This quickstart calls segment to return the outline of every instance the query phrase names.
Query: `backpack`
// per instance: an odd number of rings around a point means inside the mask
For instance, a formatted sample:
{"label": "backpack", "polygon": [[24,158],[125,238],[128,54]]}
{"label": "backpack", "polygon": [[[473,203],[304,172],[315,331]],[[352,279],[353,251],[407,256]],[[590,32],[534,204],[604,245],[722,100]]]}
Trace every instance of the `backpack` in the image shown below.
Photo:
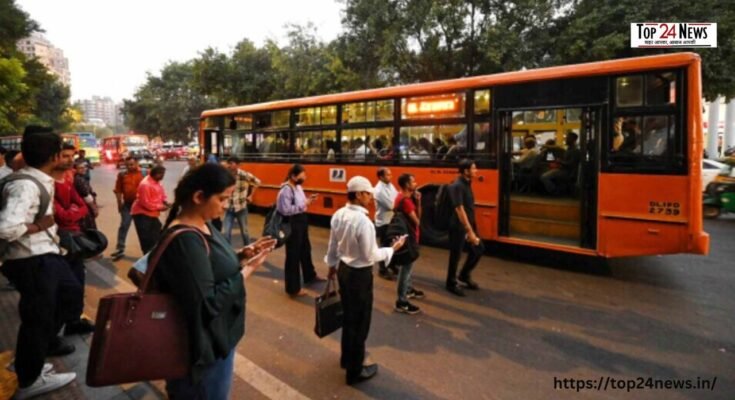
{"label": "backpack", "polygon": [[444,231],[449,230],[449,223],[453,213],[453,209],[450,196],[449,195],[449,184],[441,184],[434,199],[433,222],[433,226],[438,229]]}
{"label": "backpack", "polygon": [[[263,231],[262,235],[270,237],[277,240],[275,248],[278,248],[284,245],[288,239],[291,233],[291,227],[288,221],[277,209],[277,201],[267,213],[265,219]],[[295,204],[295,192],[293,188],[289,186],[294,196],[291,204]]]}
{"label": "backpack", "polygon": [[414,262],[419,256],[419,247],[414,230],[407,215],[402,210],[403,202],[407,199],[404,197],[395,208],[393,217],[388,225],[382,245],[387,247],[391,246],[394,240],[399,237],[407,234],[408,236],[403,247],[395,251],[391,262],[400,265],[407,265]]}
{"label": "backpack", "polygon": [[[23,180],[29,180],[36,184],[40,192],[40,200],[39,209],[33,221],[36,222],[43,218],[47,211],[51,201],[51,198],[49,193],[43,185],[34,177],[26,174],[13,173],[0,180],[0,209],[3,209],[6,205],[7,200],[4,194],[4,190],[7,184],[14,181]],[[0,257],[2,257],[7,251],[12,241],[0,238]]]}

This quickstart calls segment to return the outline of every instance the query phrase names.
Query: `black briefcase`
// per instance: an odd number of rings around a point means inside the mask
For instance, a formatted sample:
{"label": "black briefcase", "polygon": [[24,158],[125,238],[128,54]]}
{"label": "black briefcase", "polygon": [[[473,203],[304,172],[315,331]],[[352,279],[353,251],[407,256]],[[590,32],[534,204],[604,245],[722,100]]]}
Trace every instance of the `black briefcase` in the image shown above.
{"label": "black briefcase", "polygon": [[322,295],[315,298],[316,319],[315,328],[315,332],[318,337],[322,338],[343,327],[343,310],[341,300],[336,288],[336,277],[330,277],[324,292]]}

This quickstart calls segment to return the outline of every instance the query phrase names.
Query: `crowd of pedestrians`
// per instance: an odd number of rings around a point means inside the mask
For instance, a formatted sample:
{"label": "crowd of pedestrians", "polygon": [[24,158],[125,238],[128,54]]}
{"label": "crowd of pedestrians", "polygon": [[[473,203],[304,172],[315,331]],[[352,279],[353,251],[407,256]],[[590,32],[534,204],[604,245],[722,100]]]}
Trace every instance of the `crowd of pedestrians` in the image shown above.
{"label": "crowd of pedestrians", "polygon": [[[264,261],[277,242],[267,236],[253,241],[248,231],[248,208],[261,179],[240,168],[239,160],[232,158],[219,164],[216,159],[201,165],[192,157],[177,182],[173,204],[168,201],[162,182],[167,170],[161,164],[144,171],[131,156],[115,180],[114,190],[120,221],[112,261],[125,257],[127,233],[133,222],[143,254],[151,252],[164,236],[182,227],[194,228],[175,237],[165,250],[154,278],[158,289],[172,294],[185,311],[193,358],[190,376],[166,382],[168,394],[175,399],[203,398],[222,399],[229,397],[235,348],[245,331],[245,281]],[[76,350],[59,336],[94,332],[93,322],[83,318],[85,275],[84,259],[67,255],[57,238],[96,228],[99,209],[90,178],[91,162],[49,129],[31,126],[25,131],[20,154],[3,150],[0,177],[17,177],[1,181],[0,239],[7,243],[1,271],[19,292],[21,321],[14,367],[19,379],[18,400],[60,388],[75,379],[74,373],[53,373],[44,358],[67,354]],[[378,371],[377,364],[365,364],[365,343],[369,333],[373,303],[373,265],[378,264],[378,276],[396,282],[395,312],[413,315],[421,312],[420,307],[410,301],[426,295],[413,285],[412,273],[420,264],[419,247],[423,209],[421,192],[415,176],[407,173],[398,176],[396,188],[390,168],[377,169],[377,185],[358,175],[347,181],[347,204],[332,215],[326,261],[330,278],[337,278],[344,313],[340,365],[345,371],[348,385],[372,378]],[[290,234],[285,241],[284,291],[293,298],[307,294],[303,286],[328,280],[318,274],[313,264],[307,213],[319,196],[305,193],[303,187],[308,175],[303,165],[292,165],[277,195],[275,207],[290,227]],[[477,290],[479,285],[470,277],[485,249],[477,233],[471,184],[477,173],[475,163],[466,159],[458,162],[459,177],[447,186],[451,215],[449,223],[449,261],[445,289],[458,296],[465,296],[464,289]],[[243,246],[236,250],[232,244],[232,231],[237,223]],[[405,234],[395,235],[391,229],[397,219],[404,220]],[[469,253],[462,268],[457,272],[462,251]],[[375,205],[374,222],[368,215],[369,206]],[[160,223],[161,213],[169,211],[165,224]]]}

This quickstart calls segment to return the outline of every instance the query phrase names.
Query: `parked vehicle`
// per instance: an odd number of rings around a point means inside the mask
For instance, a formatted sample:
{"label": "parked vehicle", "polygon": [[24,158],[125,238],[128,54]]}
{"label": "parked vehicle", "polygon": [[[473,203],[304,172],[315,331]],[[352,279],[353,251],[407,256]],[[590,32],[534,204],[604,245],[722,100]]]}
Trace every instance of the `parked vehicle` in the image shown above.
{"label": "parked vehicle", "polygon": [[704,195],[703,204],[703,216],[706,218],[716,218],[724,213],[735,213],[735,182],[712,182],[707,187]]}
{"label": "parked vehicle", "polygon": [[165,160],[182,160],[188,158],[188,152],[186,148],[182,145],[173,145],[167,144],[162,146],[159,152],[160,157]]}
{"label": "parked vehicle", "polygon": [[134,150],[126,153],[124,155],[117,164],[117,168],[120,169],[124,167],[124,161],[127,156],[131,156],[137,160],[140,167],[145,169],[149,169],[159,163],[163,162],[148,150]]}

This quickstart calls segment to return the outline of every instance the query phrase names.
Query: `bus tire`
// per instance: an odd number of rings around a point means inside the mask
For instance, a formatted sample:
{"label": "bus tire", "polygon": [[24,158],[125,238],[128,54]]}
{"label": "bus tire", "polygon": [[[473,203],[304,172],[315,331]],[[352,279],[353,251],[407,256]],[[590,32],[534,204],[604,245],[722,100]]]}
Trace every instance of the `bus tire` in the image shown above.
{"label": "bus tire", "polygon": [[433,246],[447,248],[449,243],[448,236],[448,232],[437,228],[433,222],[434,208],[434,202],[439,186],[434,184],[430,184],[419,189],[422,196],[422,212],[420,232],[421,243]]}

